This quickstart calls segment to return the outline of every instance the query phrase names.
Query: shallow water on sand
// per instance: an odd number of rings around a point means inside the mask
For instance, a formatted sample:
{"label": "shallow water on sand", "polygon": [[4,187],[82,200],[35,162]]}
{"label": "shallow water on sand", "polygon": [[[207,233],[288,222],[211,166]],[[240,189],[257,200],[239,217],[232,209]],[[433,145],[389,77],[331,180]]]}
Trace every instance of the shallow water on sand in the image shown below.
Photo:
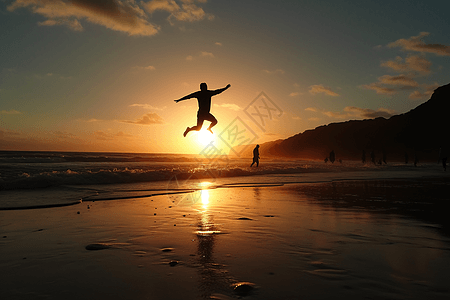
{"label": "shallow water on sand", "polygon": [[[95,201],[73,206],[35,210],[0,211],[0,245],[2,252],[0,259],[2,292],[9,299],[91,299],[96,298],[127,299],[233,299],[240,297],[247,299],[446,299],[450,298],[450,231],[443,210],[448,181],[422,180],[353,181],[273,186],[237,186],[198,191],[193,193],[164,195],[121,201]],[[244,294],[237,295],[232,287],[241,281],[253,283]],[[102,250],[92,251],[92,244],[98,244]]]}

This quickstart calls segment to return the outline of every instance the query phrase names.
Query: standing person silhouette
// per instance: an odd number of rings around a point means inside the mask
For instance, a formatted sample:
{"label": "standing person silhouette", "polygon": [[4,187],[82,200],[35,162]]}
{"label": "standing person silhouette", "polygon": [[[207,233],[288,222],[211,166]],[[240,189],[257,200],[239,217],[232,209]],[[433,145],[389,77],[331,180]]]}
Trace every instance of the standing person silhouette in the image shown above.
{"label": "standing person silhouette", "polygon": [[252,167],[256,162],[256,167],[260,166],[259,165],[259,158],[260,160],[259,151],[259,147],[261,146],[257,145],[256,146],[253,151],[253,161],[250,167]]}
{"label": "standing person silhouette", "polygon": [[232,85],[228,84],[225,88],[214,90],[207,90],[207,83],[200,83],[200,91],[195,92],[174,101],[177,103],[181,101],[193,98],[197,98],[198,102],[198,106],[199,108],[197,114],[197,125],[192,127],[187,127],[183,135],[185,137],[191,130],[197,131],[201,130],[204,121],[206,120],[211,122],[211,123],[207,130],[213,133],[211,129],[214,126],[218,123],[217,119],[210,113],[211,105],[211,97],[221,93],[230,87]]}

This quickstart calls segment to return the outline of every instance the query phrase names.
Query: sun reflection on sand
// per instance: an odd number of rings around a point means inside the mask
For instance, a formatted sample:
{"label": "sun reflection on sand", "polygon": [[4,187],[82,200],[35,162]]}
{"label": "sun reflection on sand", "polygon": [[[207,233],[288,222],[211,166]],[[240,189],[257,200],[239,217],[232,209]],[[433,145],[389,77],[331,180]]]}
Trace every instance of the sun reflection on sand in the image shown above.
{"label": "sun reflection on sand", "polygon": [[202,190],[201,193],[201,200],[203,207],[204,210],[207,210],[209,202],[209,191],[207,190]]}

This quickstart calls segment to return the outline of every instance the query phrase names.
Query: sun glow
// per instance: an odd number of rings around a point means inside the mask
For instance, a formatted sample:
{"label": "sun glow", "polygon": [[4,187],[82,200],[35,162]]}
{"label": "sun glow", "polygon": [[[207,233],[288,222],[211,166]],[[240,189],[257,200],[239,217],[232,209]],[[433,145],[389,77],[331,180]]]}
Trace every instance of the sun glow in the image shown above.
{"label": "sun glow", "polygon": [[209,191],[207,190],[202,190],[201,193],[201,199],[203,206],[207,206],[209,203]]}
{"label": "sun glow", "polygon": [[206,145],[215,140],[215,136],[212,133],[205,129],[201,129],[197,134],[198,142],[201,144],[206,146]]}

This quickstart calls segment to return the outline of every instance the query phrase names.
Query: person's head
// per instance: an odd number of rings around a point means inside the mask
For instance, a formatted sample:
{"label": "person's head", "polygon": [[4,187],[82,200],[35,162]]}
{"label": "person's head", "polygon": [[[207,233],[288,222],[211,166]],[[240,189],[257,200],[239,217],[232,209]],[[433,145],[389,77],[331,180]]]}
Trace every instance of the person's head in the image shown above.
{"label": "person's head", "polygon": [[205,83],[201,83],[200,86],[200,90],[205,91],[203,90],[207,90],[207,84]]}
{"label": "person's head", "polygon": [[256,146],[256,148],[259,148],[260,147],[258,143]]}

